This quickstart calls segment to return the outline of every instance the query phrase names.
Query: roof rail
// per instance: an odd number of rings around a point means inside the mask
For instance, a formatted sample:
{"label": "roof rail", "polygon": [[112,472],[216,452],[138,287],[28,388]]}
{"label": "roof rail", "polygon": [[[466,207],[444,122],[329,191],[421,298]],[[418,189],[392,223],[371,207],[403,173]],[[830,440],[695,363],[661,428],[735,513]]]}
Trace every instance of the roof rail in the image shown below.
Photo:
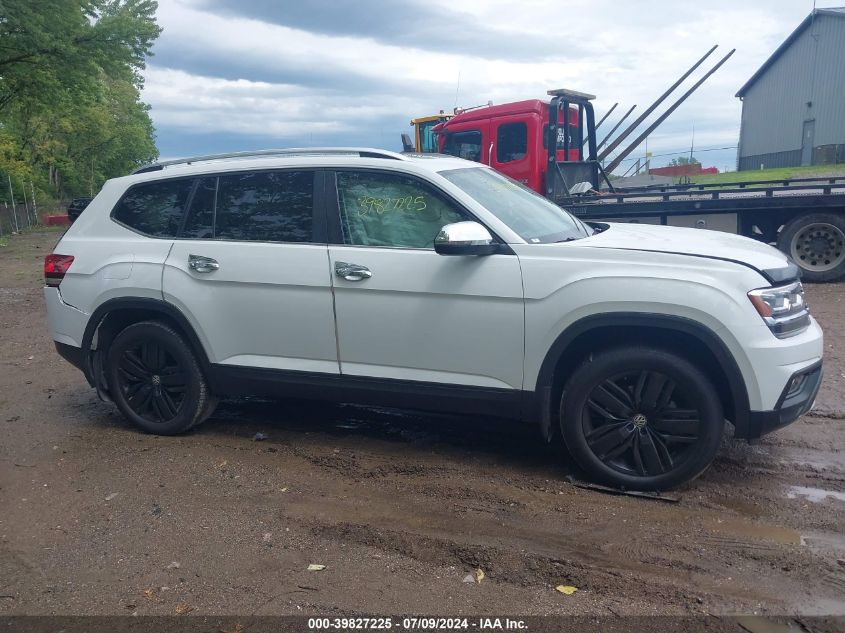
{"label": "roof rail", "polygon": [[219,160],[262,157],[308,155],[356,155],[368,158],[381,158],[399,160],[408,160],[402,154],[392,151],[373,148],[360,148],[356,147],[346,148],[332,147],[330,148],[300,148],[270,149],[203,155],[156,162],[145,165],[131,172],[133,175],[160,170],[173,165],[189,164]]}

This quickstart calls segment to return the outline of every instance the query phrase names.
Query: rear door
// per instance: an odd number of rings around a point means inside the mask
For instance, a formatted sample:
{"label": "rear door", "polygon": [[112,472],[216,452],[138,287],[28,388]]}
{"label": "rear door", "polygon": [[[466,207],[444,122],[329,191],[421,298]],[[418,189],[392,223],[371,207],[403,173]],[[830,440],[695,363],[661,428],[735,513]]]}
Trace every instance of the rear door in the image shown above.
{"label": "rear door", "polygon": [[198,179],[184,226],[165,263],[163,278],[164,299],[181,309],[197,332],[213,364],[330,374],[338,374],[337,349],[325,234],[325,213],[319,201],[323,171],[294,170],[245,171]]}
{"label": "rear door", "polygon": [[491,120],[491,135],[494,145],[491,154],[491,167],[533,189],[539,186],[539,171],[535,169],[535,165],[533,159],[536,155],[536,147],[539,136],[539,121],[523,116],[507,116]]}

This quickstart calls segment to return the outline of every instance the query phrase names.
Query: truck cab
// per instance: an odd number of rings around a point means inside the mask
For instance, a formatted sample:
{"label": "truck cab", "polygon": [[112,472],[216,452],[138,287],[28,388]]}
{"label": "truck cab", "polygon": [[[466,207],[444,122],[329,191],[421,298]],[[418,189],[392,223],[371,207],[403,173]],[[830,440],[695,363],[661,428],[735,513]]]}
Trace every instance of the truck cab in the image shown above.
{"label": "truck cab", "polygon": [[433,131],[438,124],[449,121],[454,115],[446,114],[442,109],[439,114],[420,117],[411,120],[410,124],[414,129],[414,140],[413,147],[407,147],[406,151],[414,151],[418,153],[438,153],[438,149],[436,137]]}
{"label": "truck cab", "polygon": [[[488,165],[540,193],[545,193],[547,167],[549,163],[548,134],[551,107],[549,101],[533,99],[493,106],[485,106],[460,113],[433,128],[440,152]],[[571,105],[567,109],[557,109],[558,115],[556,130],[556,162],[580,161],[582,157],[584,119],[583,108]]]}

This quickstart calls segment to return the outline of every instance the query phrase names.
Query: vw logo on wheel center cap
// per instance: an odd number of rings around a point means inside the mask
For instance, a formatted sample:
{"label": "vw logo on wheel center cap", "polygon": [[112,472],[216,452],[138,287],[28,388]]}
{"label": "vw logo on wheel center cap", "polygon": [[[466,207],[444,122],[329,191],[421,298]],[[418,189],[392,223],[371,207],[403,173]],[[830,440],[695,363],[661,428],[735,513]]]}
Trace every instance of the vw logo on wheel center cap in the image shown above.
{"label": "vw logo on wheel center cap", "polygon": [[647,423],[647,418],[643,414],[639,414],[634,415],[631,421],[636,428],[643,428]]}

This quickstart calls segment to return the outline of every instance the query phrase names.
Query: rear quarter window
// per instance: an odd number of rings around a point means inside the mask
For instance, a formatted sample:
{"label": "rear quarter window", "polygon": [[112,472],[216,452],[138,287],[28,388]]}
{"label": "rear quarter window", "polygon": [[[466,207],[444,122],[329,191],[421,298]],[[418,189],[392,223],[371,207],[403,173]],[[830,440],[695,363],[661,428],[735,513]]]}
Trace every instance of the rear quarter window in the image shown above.
{"label": "rear quarter window", "polygon": [[150,182],[132,186],[121,199],[112,211],[112,218],[137,232],[156,237],[176,237],[180,229],[189,197],[194,183],[193,179],[174,180]]}
{"label": "rear quarter window", "polygon": [[308,242],[312,239],[314,171],[286,171],[249,172],[220,176],[216,197],[214,232],[215,239],[242,241],[298,242]]}

